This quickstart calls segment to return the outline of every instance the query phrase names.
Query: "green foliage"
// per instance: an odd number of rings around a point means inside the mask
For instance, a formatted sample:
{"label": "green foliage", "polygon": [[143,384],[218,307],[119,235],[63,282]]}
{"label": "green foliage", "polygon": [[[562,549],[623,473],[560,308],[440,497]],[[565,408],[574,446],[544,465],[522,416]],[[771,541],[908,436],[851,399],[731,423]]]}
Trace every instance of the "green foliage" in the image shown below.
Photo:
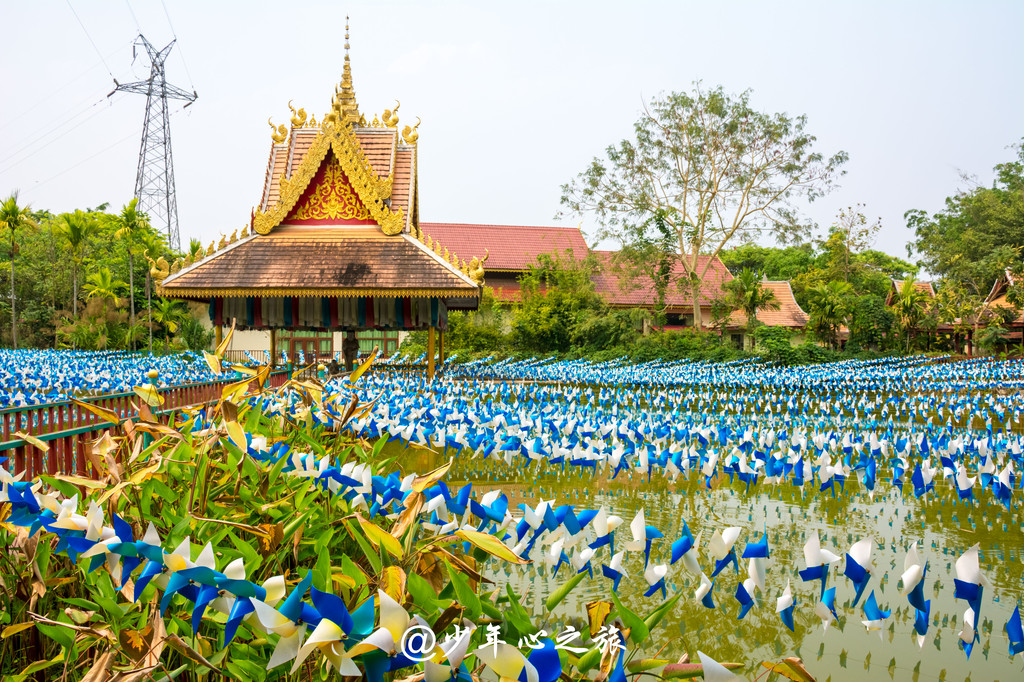
{"label": "green foliage", "polygon": [[833,348],[838,348],[840,327],[846,324],[850,315],[853,296],[853,290],[850,283],[832,280],[825,283],[819,283],[808,292],[808,298],[810,306],[810,316],[808,327]]}
{"label": "green foliage", "polygon": [[[766,230],[783,239],[802,231],[794,215],[794,200],[800,197],[816,198],[829,190],[847,156],[842,151],[829,158],[814,150],[815,138],[806,131],[807,117],[764,113],[751,108],[749,91],[731,96],[720,87],[706,90],[698,81],[691,92],[673,92],[653,98],[634,127],[634,137],[606,148],[606,159],[595,158],[585,170],[562,188],[562,204],[574,213],[594,212],[604,229],[599,236],[637,245],[662,241],[662,223],[672,237],[672,251],[686,275],[681,289],[699,293],[710,261],[701,256],[715,256],[730,243]],[[701,327],[701,309],[694,304],[694,323]]]}
{"label": "green foliage", "polygon": [[946,199],[944,209],[930,216],[923,210],[910,210],[905,213],[908,228],[914,230],[915,238],[913,246],[925,269],[978,295],[985,295],[1006,267],[1019,262],[1024,248],[1024,143],[1018,143],[1015,147],[1017,159],[995,166],[995,178],[991,187],[976,186],[960,191]]}
{"label": "green foliage", "polygon": [[[105,204],[93,209],[78,210],[58,215],[43,211],[22,212],[37,226],[33,229],[19,228],[16,233],[14,256],[16,306],[19,346],[127,349],[133,336],[138,346],[151,333],[147,301],[152,289],[147,258],[172,260],[176,256],[168,250],[161,234],[129,211],[128,220],[133,225],[131,240],[134,247],[129,258],[127,233],[117,236],[124,218],[107,213]],[[0,287],[8,290],[11,285],[10,234],[5,233],[0,248]],[[169,348],[186,346],[183,340],[176,340],[176,333],[153,318],[152,331],[157,342]],[[98,296],[108,299],[111,309],[118,300],[125,310],[142,311],[133,322],[128,315],[109,315],[113,310],[101,311],[90,301]],[[0,316],[11,319],[10,295],[0,296]],[[12,344],[10,323],[0,326],[0,342]],[[147,282],[147,287],[129,286],[133,282]],[[76,343],[75,339],[86,339],[86,345]]]}
{"label": "green foliage", "polygon": [[[90,482],[78,509],[99,498],[108,519],[113,512],[131,526],[137,539],[151,522],[169,553],[188,535],[193,548],[211,543],[217,568],[241,559],[246,579],[257,585],[281,575],[288,592],[310,572],[314,586],[339,598],[351,614],[382,590],[410,614],[422,618],[440,635],[463,617],[475,622],[484,617],[497,626],[503,640],[513,643],[543,628],[552,633],[565,619],[558,606],[589,576],[580,572],[552,592],[541,615],[527,610],[511,587],[498,594],[481,577],[484,562],[500,563],[514,557],[496,536],[482,532],[464,536],[473,546],[468,550],[426,526],[422,492],[443,480],[449,464],[413,480],[412,490],[396,514],[367,514],[358,497],[328,494],[295,469],[284,471],[288,456],[274,463],[257,461],[238,446],[249,436],[332,457],[334,465],[361,464],[375,477],[391,474],[398,458],[385,453],[385,438],[372,445],[313,424],[304,411],[268,414],[260,406],[271,403],[269,391],[241,396],[237,405],[225,401],[182,413],[169,427],[137,415],[102,441],[106,456],[97,461],[99,481]],[[140,589],[130,579],[123,590],[105,564],[89,571],[90,560],[81,556],[77,565],[57,550],[58,536],[45,530],[30,539],[27,530],[4,523],[0,516],[0,540],[7,549],[0,557],[0,675],[15,680],[59,664],[67,681],[95,680],[111,668],[139,680],[155,668],[195,680],[211,674],[231,679],[297,679],[286,664],[266,670],[283,632],[268,632],[252,618],[241,622],[233,641],[224,644],[224,616],[213,607],[194,613],[192,601],[176,595],[164,601],[160,578]],[[635,647],[663,634],[658,623],[679,597],[652,606],[646,613],[635,613],[615,596],[598,620],[578,622],[582,641],[589,641],[610,615],[630,629],[631,649],[623,653],[625,666],[645,666]],[[82,479],[44,476],[42,492],[79,496]],[[322,651],[315,651],[302,667],[301,679],[327,679],[331,669]],[[588,667],[574,654],[562,659],[562,679],[583,680]],[[485,662],[476,655],[489,633],[481,626],[471,636],[466,667],[473,669]],[[282,390],[299,392],[299,405],[321,400],[307,383],[292,382]],[[373,655],[352,652],[353,660],[364,667]],[[348,395],[332,398],[338,411],[351,399]],[[211,419],[201,430],[191,428],[196,419]],[[371,628],[382,627],[377,606]],[[336,641],[347,650],[357,641]],[[360,641],[371,633],[357,632]]]}
{"label": "green foliage", "polygon": [[517,348],[538,353],[565,353],[585,342],[582,331],[586,322],[592,317],[607,314],[607,306],[594,287],[593,276],[597,266],[593,255],[576,259],[570,250],[563,255],[542,254],[521,278],[522,302],[513,309],[511,326],[513,339]]}

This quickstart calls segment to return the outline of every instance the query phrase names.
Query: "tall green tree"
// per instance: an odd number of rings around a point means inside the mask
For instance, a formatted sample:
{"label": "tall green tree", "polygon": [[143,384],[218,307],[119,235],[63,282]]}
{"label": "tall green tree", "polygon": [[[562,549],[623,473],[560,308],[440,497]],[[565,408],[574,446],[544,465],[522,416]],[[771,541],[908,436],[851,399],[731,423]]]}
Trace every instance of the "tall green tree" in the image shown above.
{"label": "tall green tree", "polygon": [[907,226],[914,231],[913,251],[917,253],[924,268],[947,281],[954,281],[974,294],[984,296],[1007,267],[1019,262],[1024,251],[1024,141],[1014,146],[1016,159],[996,166],[992,187],[974,186],[960,191],[946,199],[944,209],[930,216],[925,211],[914,209],[905,214]]}
{"label": "tall green tree", "polygon": [[[130,324],[134,325],[136,321],[135,306],[134,273],[134,251],[136,240],[146,231],[149,226],[148,216],[137,209],[138,199],[134,197],[127,205],[123,206],[121,212],[113,219],[116,229],[115,236],[125,241],[128,256],[129,274]],[[131,336],[132,350],[135,350],[135,335]]]}
{"label": "tall green tree", "polygon": [[90,239],[97,234],[99,226],[98,222],[94,214],[77,210],[72,213],[62,214],[56,225],[57,230],[71,251],[73,288],[72,295],[72,310],[76,318],[78,314],[78,276],[84,260],[86,247]]}
{"label": "tall green tree", "polygon": [[[153,231],[146,231],[139,235],[139,244],[143,255],[149,263],[153,263],[167,252],[164,236],[160,233]],[[152,354],[153,342],[153,311],[151,290],[152,284],[151,268],[146,267],[145,282],[147,306],[147,315],[149,331],[149,341],[148,350]]]}
{"label": "tall green tree", "polygon": [[108,267],[101,267],[96,271],[89,274],[86,279],[86,284],[84,288],[88,299],[98,298],[104,301],[108,301],[116,303],[120,292],[125,286],[125,282],[115,279]]}
{"label": "tall green tree", "polygon": [[809,326],[820,338],[828,343],[831,348],[836,349],[839,344],[839,333],[842,326],[846,325],[850,316],[854,293],[849,283],[833,280],[825,283],[820,283],[808,290],[809,312]]}
{"label": "tall green tree", "polygon": [[17,244],[15,238],[18,229],[35,228],[37,224],[28,205],[18,206],[18,194],[16,190],[0,204],[0,226],[9,230],[10,234],[10,287],[12,334],[12,345],[16,350],[18,346],[15,282],[15,260],[17,249]]}
{"label": "tall green tree", "polygon": [[745,314],[747,336],[751,345],[753,345],[753,335],[756,328],[760,324],[757,318],[758,310],[780,310],[780,305],[773,291],[763,286],[757,272],[745,267],[735,278],[726,283],[725,287],[736,309],[740,310]]}
{"label": "tall green tree", "polygon": [[798,230],[793,201],[800,197],[816,198],[829,190],[847,156],[843,151],[827,158],[814,149],[815,138],[806,131],[807,117],[762,113],[751,107],[749,90],[733,97],[720,87],[706,91],[698,82],[692,92],[675,92],[653,99],[634,128],[634,138],[606,148],[606,159],[594,158],[590,166],[562,188],[562,204],[575,213],[594,212],[602,226],[600,237],[618,237],[627,243],[638,241],[653,229],[648,219],[659,211],[674,237],[674,257],[680,264],[692,299],[695,327],[703,327],[700,304],[703,282],[714,259],[729,243],[765,232],[784,238]]}
{"label": "tall green tree", "polygon": [[916,286],[916,277],[911,277],[901,282],[892,303],[893,314],[906,342],[905,349],[909,354],[915,331],[925,315],[928,298],[926,294]]}

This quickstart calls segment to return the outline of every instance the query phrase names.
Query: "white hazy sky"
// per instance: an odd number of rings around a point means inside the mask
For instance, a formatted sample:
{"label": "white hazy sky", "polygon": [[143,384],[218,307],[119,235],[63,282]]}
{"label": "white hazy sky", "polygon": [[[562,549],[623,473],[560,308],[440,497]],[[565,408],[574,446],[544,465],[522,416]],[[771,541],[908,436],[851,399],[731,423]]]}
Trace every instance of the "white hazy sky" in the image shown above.
{"label": "white hazy sky", "polygon": [[[140,30],[159,48],[178,35],[168,66],[168,81],[200,94],[188,110],[174,103],[172,133],[181,235],[210,241],[245,224],[262,191],[270,142],[267,118],[287,123],[289,99],[321,118],[341,75],[346,12],[351,15],[351,56],[358,103],[368,118],[400,99],[402,125],[421,117],[419,152],[421,220],[553,226],[561,188],[609,145],[629,136],[644,100],[661,91],[688,89],[696,79],[734,93],[751,88],[756,109],[806,115],[821,152],[851,154],[839,191],[805,208],[805,215],[825,227],[841,207],[862,201],[869,216],[883,219],[877,247],[901,256],[910,235],[901,216],[910,207],[934,211],[961,185],[961,171],[989,184],[993,165],[1011,159],[1010,145],[1024,137],[1024,3],[1019,0],[955,2],[643,2],[252,2],[169,0],[151,0],[1,0],[4,37],[0,42],[0,195],[20,188],[23,201],[57,212],[109,202],[118,207],[133,196],[145,97],[120,93],[108,99],[113,83],[147,78],[148,63],[143,55],[132,64],[132,41]],[[592,216],[583,218],[585,232],[597,227]]]}

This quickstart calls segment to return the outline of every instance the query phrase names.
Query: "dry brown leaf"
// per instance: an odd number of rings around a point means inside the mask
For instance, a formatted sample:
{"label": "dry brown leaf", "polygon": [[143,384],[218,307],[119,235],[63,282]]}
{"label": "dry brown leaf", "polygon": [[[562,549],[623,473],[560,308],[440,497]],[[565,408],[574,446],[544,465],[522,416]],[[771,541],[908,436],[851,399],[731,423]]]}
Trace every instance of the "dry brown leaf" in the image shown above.
{"label": "dry brown leaf", "polygon": [[201,653],[197,651],[176,634],[170,634],[165,637],[165,641],[187,658],[214,671],[220,670],[205,658]]}
{"label": "dry brown leaf", "polygon": [[113,663],[116,654],[113,649],[108,649],[98,656],[93,665],[87,673],[82,679],[82,682],[104,682],[110,678],[109,671]]}

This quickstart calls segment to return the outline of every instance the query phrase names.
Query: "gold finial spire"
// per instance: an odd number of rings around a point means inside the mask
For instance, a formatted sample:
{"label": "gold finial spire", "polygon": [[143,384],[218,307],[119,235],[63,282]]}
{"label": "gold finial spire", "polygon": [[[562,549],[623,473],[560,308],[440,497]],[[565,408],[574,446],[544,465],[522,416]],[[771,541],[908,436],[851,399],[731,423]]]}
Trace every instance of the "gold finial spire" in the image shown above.
{"label": "gold finial spire", "polygon": [[358,124],[360,120],[360,116],[352,82],[349,49],[349,28],[348,17],[346,17],[346,26],[344,47],[345,51],[342,79],[340,85],[336,87],[336,91],[332,103],[332,110],[335,120],[347,126]]}

